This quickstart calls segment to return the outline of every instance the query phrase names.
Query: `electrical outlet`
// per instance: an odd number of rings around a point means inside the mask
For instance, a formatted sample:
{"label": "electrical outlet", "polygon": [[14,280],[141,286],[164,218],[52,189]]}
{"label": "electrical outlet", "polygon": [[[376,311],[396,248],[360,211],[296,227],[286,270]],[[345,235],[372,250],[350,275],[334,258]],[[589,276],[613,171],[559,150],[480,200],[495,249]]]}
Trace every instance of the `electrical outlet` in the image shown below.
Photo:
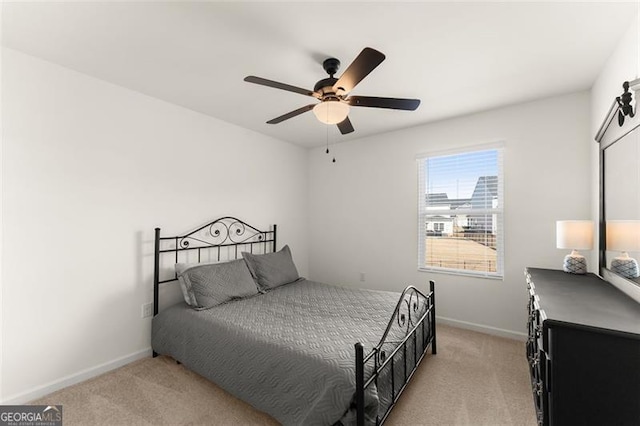
{"label": "electrical outlet", "polygon": [[361,282],[365,282],[366,278],[365,274],[364,272],[360,272],[360,280]]}
{"label": "electrical outlet", "polygon": [[141,318],[145,318],[153,316],[153,303],[146,303],[141,305]]}

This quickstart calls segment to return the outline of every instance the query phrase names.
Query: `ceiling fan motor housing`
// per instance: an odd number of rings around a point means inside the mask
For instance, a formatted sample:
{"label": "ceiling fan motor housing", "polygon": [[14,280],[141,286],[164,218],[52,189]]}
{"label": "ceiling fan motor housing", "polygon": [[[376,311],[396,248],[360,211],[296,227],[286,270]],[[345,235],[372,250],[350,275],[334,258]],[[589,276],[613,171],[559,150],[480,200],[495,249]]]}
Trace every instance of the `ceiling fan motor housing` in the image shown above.
{"label": "ceiling fan motor housing", "polygon": [[322,94],[323,96],[328,94],[335,95],[333,88],[334,84],[338,81],[338,79],[331,77],[320,80],[316,83],[314,87],[314,91]]}
{"label": "ceiling fan motor housing", "polygon": [[330,76],[317,82],[314,87],[314,91],[320,93],[324,96],[331,95],[331,97],[335,97],[335,92],[333,89],[334,84],[339,80],[334,77],[340,66],[340,61],[335,58],[329,58],[324,60],[322,65],[324,69]]}

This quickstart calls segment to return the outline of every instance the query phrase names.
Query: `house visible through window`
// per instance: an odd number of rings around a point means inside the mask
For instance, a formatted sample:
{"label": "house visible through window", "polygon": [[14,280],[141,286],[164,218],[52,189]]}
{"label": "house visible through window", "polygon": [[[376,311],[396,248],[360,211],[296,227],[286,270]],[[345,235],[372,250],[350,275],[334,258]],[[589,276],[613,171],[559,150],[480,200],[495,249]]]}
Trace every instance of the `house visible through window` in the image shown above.
{"label": "house visible through window", "polygon": [[419,233],[418,237],[419,269],[498,277],[503,276],[503,192],[502,147],[485,148],[461,152],[423,156],[418,159],[419,183]]}

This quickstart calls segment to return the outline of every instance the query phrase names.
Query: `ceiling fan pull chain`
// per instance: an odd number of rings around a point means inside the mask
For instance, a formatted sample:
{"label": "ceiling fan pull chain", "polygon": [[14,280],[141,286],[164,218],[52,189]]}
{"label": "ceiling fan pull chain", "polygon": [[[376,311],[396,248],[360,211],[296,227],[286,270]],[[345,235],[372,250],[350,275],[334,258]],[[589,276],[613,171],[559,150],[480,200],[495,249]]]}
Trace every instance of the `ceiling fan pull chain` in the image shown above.
{"label": "ceiling fan pull chain", "polygon": [[329,140],[328,142],[329,136],[329,127],[327,124],[326,129],[326,154],[329,154]]}
{"label": "ceiling fan pull chain", "polygon": [[[329,125],[326,125],[326,154],[328,154],[330,153],[329,146]],[[335,155],[332,160],[332,163],[336,163]]]}

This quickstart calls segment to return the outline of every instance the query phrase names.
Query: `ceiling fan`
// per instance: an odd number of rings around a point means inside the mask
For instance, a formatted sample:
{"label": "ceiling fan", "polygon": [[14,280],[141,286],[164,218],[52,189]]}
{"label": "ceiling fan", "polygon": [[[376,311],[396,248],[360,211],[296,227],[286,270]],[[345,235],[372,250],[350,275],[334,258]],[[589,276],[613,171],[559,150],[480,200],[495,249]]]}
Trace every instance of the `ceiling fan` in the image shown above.
{"label": "ceiling fan", "polygon": [[361,81],[385,59],[385,55],[374,49],[366,47],[362,51],[339,78],[334,77],[340,65],[340,61],[335,58],[328,58],[323,63],[323,68],[330,76],[315,83],[313,91],[255,76],[246,76],[244,81],[284,90],[316,98],[321,102],[307,105],[268,121],[267,124],[276,124],[299,115],[308,111],[313,110],[319,121],[328,124],[336,124],[342,134],[347,134],[355,131],[348,117],[350,107],[370,107],[413,111],[421,104],[419,99],[388,98],[384,97],[352,96],[348,95],[355,87]]}

